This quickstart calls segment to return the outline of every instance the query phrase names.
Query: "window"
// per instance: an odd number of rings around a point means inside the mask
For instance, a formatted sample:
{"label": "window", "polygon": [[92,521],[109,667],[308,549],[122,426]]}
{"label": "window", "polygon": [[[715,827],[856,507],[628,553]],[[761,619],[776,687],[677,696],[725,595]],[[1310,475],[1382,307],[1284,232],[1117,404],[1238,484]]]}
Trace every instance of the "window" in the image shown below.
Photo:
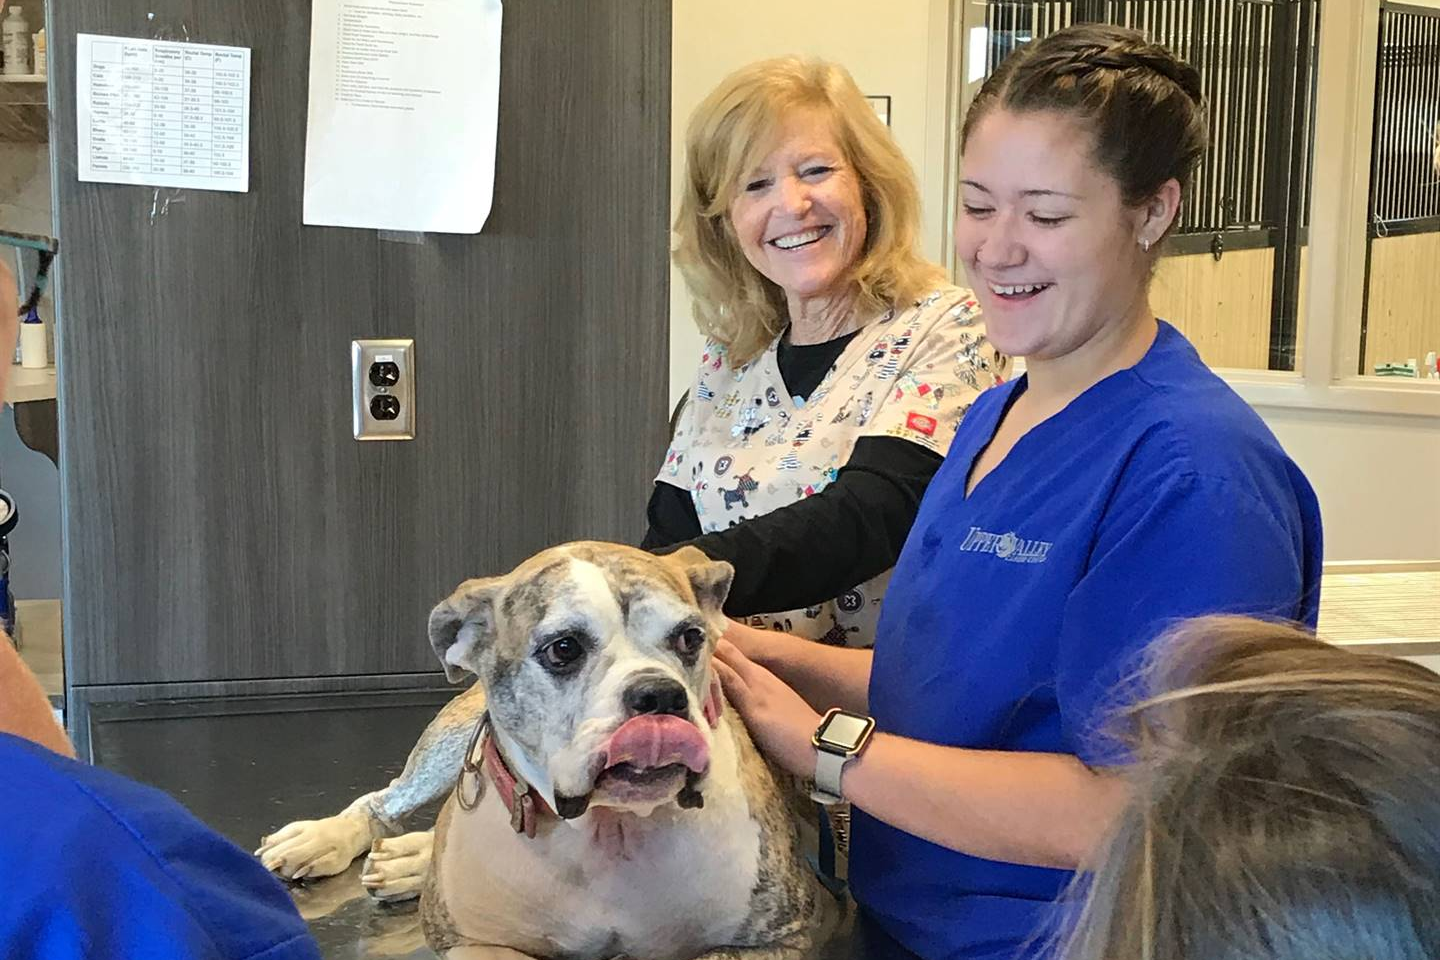
{"label": "window", "polygon": [[1365,247],[1365,295],[1360,333],[1358,374],[1406,378],[1431,378],[1440,348],[1440,199],[1440,3],[1433,7],[1381,2],[1379,13]]}

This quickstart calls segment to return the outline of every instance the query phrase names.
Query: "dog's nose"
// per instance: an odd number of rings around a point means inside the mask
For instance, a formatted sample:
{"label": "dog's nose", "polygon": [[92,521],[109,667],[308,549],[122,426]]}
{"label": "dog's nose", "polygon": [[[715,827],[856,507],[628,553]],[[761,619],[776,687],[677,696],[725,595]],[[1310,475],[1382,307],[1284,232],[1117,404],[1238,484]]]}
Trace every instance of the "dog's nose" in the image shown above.
{"label": "dog's nose", "polygon": [[688,694],[686,688],[676,680],[666,677],[647,677],[639,680],[626,690],[623,696],[624,706],[634,715],[654,714],[684,716],[688,715]]}

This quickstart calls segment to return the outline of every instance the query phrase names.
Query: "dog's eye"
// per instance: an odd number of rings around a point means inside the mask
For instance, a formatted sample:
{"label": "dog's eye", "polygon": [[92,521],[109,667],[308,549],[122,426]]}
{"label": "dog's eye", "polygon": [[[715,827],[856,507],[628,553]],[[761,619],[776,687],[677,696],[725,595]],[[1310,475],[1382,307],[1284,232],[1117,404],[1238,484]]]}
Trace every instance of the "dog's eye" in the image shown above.
{"label": "dog's eye", "polygon": [[563,671],[573,667],[585,655],[585,649],[583,645],[576,637],[566,635],[559,638],[549,644],[540,651],[540,657],[543,664],[548,668],[554,671]]}
{"label": "dog's eye", "polygon": [[691,627],[678,634],[673,642],[676,650],[682,657],[695,657],[703,648],[706,641],[705,634],[699,628]]}

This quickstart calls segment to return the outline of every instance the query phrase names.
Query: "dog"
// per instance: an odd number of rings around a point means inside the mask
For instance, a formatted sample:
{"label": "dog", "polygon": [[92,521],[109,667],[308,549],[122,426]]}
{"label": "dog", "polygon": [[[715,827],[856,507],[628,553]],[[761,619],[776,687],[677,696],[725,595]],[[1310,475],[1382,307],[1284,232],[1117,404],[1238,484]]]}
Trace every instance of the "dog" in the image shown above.
{"label": "dog", "polygon": [[737,501],[743,508],[749,508],[749,503],[746,494],[755,491],[760,484],[748,472],[736,478],[737,484],[734,490],[722,490],[725,509],[730,510]]}
{"label": "dog", "polygon": [[[479,680],[441,712],[390,789],[362,797],[334,818],[291,825],[262,843],[262,862],[286,876],[335,874],[371,847],[363,880],[384,898],[408,895],[421,888],[421,922],[431,947],[454,960],[482,957],[798,960],[815,956],[834,925],[839,906],[804,863],[791,813],[775,776],[756,750],[738,716],[729,711],[710,664],[733,571],[690,547],[662,557],[614,544],[580,542],[545,550],[502,577],[466,581],[430,614],[429,637],[452,683],[474,674]],[[405,813],[448,791],[434,833],[394,836]]]}

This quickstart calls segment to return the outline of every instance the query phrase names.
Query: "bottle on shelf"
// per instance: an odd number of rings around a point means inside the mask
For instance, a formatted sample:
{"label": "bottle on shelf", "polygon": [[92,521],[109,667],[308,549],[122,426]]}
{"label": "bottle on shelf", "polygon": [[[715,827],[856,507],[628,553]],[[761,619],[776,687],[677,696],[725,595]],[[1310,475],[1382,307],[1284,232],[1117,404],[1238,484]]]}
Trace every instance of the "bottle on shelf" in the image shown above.
{"label": "bottle on shelf", "polygon": [[4,53],[3,76],[25,76],[31,74],[30,55],[31,34],[21,6],[10,6],[8,15],[0,24],[0,46]]}
{"label": "bottle on shelf", "polygon": [[45,29],[43,27],[34,34],[34,48],[33,71],[36,76],[43,77],[47,75],[47,45]]}
{"label": "bottle on shelf", "polygon": [[20,340],[21,345],[22,369],[40,369],[46,367],[49,361],[46,326],[33,307],[22,321]]}

